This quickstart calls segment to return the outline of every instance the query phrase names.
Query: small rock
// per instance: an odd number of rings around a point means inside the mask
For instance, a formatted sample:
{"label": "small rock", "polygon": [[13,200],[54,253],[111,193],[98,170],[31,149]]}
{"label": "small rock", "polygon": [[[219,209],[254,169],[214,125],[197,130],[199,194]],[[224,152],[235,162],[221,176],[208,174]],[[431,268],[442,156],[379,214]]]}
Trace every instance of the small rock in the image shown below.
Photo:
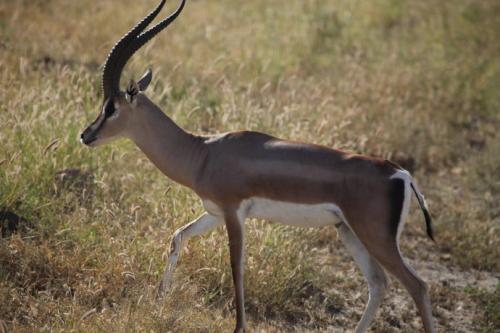
{"label": "small rock", "polygon": [[33,228],[33,223],[22,217],[10,211],[0,211],[0,225],[1,235],[3,238],[8,237],[15,233],[20,232],[27,232],[28,230]]}

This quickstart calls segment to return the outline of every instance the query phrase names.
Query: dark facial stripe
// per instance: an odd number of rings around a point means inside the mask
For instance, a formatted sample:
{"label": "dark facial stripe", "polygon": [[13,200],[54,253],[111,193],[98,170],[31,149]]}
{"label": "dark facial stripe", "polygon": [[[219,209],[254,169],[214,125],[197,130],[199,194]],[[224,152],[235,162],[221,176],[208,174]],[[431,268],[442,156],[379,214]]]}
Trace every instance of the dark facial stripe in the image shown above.
{"label": "dark facial stripe", "polygon": [[104,112],[101,112],[98,117],[93,123],[90,127],[91,128],[94,135],[95,136],[103,126],[106,120],[110,115],[107,115],[106,109],[110,103],[108,102],[106,102]]}
{"label": "dark facial stripe", "polygon": [[102,113],[96,120],[94,123],[96,126],[93,130],[94,134],[96,134],[102,127],[105,121],[105,117],[102,116]]}
{"label": "dark facial stripe", "polygon": [[114,105],[114,101],[112,99],[108,99],[104,107],[104,114],[105,118],[109,118],[116,110]]}
{"label": "dark facial stripe", "polygon": [[81,138],[86,137],[85,141],[88,141],[90,136],[92,141],[96,139],[97,135],[103,126],[106,121],[106,119],[113,115],[116,110],[112,99],[107,99],[103,107],[104,110],[100,113],[97,119],[86,129],[84,133],[88,133]]}

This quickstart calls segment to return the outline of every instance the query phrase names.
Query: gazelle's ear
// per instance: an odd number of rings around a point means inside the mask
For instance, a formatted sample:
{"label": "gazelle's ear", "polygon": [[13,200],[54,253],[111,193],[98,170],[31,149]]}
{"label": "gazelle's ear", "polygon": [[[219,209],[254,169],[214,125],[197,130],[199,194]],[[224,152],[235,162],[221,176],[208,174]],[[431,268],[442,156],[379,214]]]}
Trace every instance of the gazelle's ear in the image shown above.
{"label": "gazelle's ear", "polygon": [[126,93],[125,96],[128,102],[130,103],[134,100],[135,96],[139,93],[139,87],[137,83],[133,80],[131,80],[128,85],[126,89]]}
{"label": "gazelle's ear", "polygon": [[152,71],[151,69],[147,69],[147,71],[146,71],[138,82],[138,85],[139,91],[144,91],[149,85],[152,79]]}

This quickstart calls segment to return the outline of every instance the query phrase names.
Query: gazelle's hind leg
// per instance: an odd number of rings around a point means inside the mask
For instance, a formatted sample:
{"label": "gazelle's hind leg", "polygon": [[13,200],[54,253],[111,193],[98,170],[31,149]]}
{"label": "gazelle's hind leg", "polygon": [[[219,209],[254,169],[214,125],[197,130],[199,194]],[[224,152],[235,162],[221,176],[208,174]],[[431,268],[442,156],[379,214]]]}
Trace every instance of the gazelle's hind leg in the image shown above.
{"label": "gazelle's hind leg", "polygon": [[[432,314],[432,309],[428,291],[427,285],[405,261],[401,255],[399,247],[399,236],[401,232],[408,214],[411,199],[410,178],[408,173],[402,173],[393,178],[400,178],[405,182],[403,196],[401,211],[398,222],[398,228],[395,236],[392,234],[389,228],[383,229],[371,230],[374,232],[356,232],[356,234],[365,246],[367,250],[385,269],[399,280],[412,297],[416,305],[423,323],[425,333],[434,333],[435,331]],[[383,230],[387,230],[387,234],[384,234]]]}
{"label": "gazelle's hind leg", "polygon": [[434,333],[435,331],[433,321],[431,304],[426,283],[420,278],[417,274],[404,260],[401,256],[395,240],[392,244],[386,244],[375,249],[371,249],[368,247],[369,250],[383,267],[399,280],[407,290],[412,297],[416,305],[423,322],[424,330],[427,333]]}
{"label": "gazelle's hind leg", "polygon": [[369,299],[361,319],[357,325],[355,332],[358,333],[362,333],[367,330],[375,315],[377,310],[383,299],[387,286],[387,278],[383,269],[369,253],[366,248],[345,223],[341,223],[337,228],[340,237],[345,245],[352,255],[355,261],[368,283],[369,291]]}
{"label": "gazelle's hind leg", "polygon": [[168,260],[168,263],[159,286],[158,289],[158,295],[162,296],[165,290],[168,286],[170,282],[175,269],[178,257],[179,257],[182,243],[197,235],[201,235],[215,228],[223,223],[223,219],[212,215],[208,213],[204,213],[195,220],[183,226],[175,231],[171,243],[171,249]]}

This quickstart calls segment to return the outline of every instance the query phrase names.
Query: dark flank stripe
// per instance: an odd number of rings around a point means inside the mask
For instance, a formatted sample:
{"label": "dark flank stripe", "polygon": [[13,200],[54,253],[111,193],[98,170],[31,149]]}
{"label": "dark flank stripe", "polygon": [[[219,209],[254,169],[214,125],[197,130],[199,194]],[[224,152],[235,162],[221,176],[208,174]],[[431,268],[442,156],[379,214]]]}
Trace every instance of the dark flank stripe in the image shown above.
{"label": "dark flank stripe", "polygon": [[397,178],[390,180],[391,184],[389,187],[389,196],[391,204],[390,226],[390,230],[392,235],[396,236],[397,234],[403,207],[403,204],[405,193],[404,189],[405,185],[404,180]]}

